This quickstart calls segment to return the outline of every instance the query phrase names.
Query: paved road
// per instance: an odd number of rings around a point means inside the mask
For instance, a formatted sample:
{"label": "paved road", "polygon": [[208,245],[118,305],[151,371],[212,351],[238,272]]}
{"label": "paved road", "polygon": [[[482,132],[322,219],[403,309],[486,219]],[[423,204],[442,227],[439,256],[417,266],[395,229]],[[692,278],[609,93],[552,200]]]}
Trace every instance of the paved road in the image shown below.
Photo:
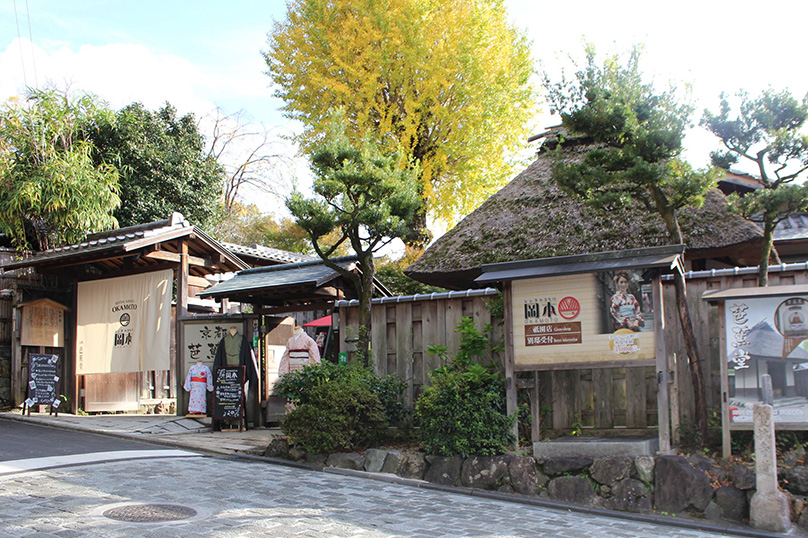
{"label": "paved road", "polygon": [[83,464],[91,462],[166,457],[196,457],[196,453],[180,450],[166,450],[163,446],[84,432],[71,431],[12,421],[0,420],[0,476],[33,470]]}
{"label": "paved road", "polygon": [[84,432],[63,430],[32,424],[0,419],[0,461],[70,455],[88,452],[131,450],[151,450],[163,448],[152,444]]}
{"label": "paved road", "polygon": [[[205,457],[108,462],[0,476],[0,537],[142,537],[146,538],[207,537],[340,537],[373,538],[394,537],[503,537],[713,538],[723,535],[557,510],[424,489],[368,479],[255,462]],[[109,518],[117,512],[154,515],[164,508],[187,519],[162,523],[124,522]],[[143,504],[161,504],[169,507],[148,507]]]}

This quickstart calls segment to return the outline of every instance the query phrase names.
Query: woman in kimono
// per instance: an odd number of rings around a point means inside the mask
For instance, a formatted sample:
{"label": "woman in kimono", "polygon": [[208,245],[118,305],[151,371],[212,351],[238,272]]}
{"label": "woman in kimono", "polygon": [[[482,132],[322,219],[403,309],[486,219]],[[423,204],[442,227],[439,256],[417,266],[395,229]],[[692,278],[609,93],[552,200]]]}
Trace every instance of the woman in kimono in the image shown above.
{"label": "woman in kimono", "polygon": [[624,271],[618,271],[614,278],[614,280],[617,290],[612,297],[610,303],[610,311],[615,329],[629,329],[633,331],[639,331],[644,325],[644,319],[642,315],[639,303],[633,294],[628,291],[630,280],[628,272]]}

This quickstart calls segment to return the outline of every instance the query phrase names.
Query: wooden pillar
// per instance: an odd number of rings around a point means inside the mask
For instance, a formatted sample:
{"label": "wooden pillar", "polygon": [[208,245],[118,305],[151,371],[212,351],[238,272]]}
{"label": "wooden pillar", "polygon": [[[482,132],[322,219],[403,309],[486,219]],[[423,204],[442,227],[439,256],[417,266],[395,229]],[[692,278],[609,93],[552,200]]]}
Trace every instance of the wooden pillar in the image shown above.
{"label": "wooden pillar", "polygon": [[183,415],[187,410],[186,396],[182,386],[184,380],[185,364],[183,351],[184,345],[183,327],[181,321],[187,314],[188,298],[189,256],[187,243],[183,240],[179,244],[180,263],[177,269],[177,295],[176,308],[174,313],[175,329],[174,364],[175,391],[176,397],[176,415]]}
{"label": "wooden pillar", "polygon": [[[506,410],[509,417],[517,414],[517,390],[516,383],[513,330],[512,286],[510,281],[504,282],[503,292],[504,314],[505,359],[504,361],[506,396]],[[515,440],[515,446],[518,447],[518,421],[514,421],[513,432]]]}
{"label": "wooden pillar", "polygon": [[670,451],[671,446],[670,437],[670,417],[668,387],[668,362],[665,333],[664,303],[660,276],[656,274],[653,279],[654,326],[655,338],[655,359],[657,378],[658,433],[659,437],[659,450],[664,453]]}
{"label": "wooden pillar", "polygon": [[725,302],[721,300],[718,304],[718,324],[720,359],[721,391],[722,454],[725,459],[731,456],[731,435],[730,428],[729,395],[728,363],[726,343],[726,335]]}

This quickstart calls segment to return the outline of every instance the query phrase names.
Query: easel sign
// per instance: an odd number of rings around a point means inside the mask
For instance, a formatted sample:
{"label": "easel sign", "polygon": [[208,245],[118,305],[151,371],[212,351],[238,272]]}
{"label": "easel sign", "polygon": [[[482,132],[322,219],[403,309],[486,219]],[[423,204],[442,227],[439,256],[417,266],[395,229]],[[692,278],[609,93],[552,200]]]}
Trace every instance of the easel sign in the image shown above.
{"label": "easel sign", "polygon": [[51,405],[49,414],[58,416],[58,408],[62,402],[58,398],[58,388],[59,384],[58,367],[59,356],[54,354],[30,354],[29,359],[29,374],[26,399],[23,406],[23,415],[27,412],[30,417],[31,407],[35,405]]}
{"label": "easel sign", "polygon": [[228,366],[216,368],[214,373],[213,410],[212,414],[211,431],[214,431],[217,422],[238,420],[240,432],[246,429],[245,411],[246,407],[244,388],[245,366]]}

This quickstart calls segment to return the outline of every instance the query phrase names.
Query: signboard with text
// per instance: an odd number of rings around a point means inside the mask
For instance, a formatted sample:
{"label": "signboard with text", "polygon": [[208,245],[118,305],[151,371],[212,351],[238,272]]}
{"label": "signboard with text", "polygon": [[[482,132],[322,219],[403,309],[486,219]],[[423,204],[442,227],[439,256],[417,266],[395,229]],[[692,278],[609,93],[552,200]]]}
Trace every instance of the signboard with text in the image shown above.
{"label": "signboard with text", "polygon": [[616,271],[558,276],[513,281],[512,313],[514,338],[514,358],[517,367],[555,367],[585,363],[590,364],[653,360],[655,356],[651,283],[642,280],[639,271]]}

